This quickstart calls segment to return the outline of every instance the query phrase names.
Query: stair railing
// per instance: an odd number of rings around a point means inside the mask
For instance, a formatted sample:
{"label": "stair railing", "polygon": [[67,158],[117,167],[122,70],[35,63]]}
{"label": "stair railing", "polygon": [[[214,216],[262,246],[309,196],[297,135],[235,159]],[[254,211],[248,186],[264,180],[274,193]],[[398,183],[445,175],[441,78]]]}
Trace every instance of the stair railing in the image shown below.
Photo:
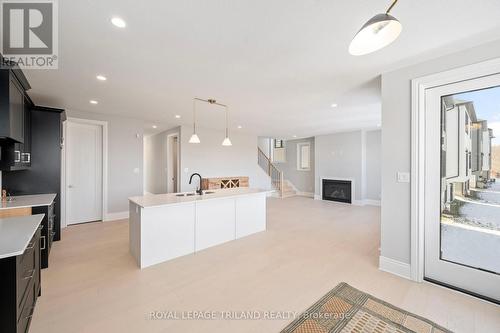
{"label": "stair railing", "polygon": [[272,187],[279,192],[279,195],[282,196],[283,194],[283,173],[278,169],[276,167],[261,149],[258,146],[258,163],[261,168],[270,176],[271,180]]}

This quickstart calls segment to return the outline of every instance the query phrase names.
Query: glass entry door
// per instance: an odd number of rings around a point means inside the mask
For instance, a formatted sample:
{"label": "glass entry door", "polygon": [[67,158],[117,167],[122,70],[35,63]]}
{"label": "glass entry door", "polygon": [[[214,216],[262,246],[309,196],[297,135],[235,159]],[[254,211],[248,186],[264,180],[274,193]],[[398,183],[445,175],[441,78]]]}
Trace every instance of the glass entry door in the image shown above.
{"label": "glass entry door", "polygon": [[500,75],[489,76],[433,88],[426,91],[426,102],[425,211],[425,259],[424,274],[425,278],[500,303]]}

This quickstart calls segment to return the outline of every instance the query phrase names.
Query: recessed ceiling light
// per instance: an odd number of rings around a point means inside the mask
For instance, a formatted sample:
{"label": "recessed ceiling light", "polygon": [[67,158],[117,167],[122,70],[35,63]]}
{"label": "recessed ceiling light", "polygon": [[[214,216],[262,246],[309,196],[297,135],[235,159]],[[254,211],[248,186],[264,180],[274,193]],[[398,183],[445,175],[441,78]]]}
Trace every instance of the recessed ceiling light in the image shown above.
{"label": "recessed ceiling light", "polygon": [[152,128],[155,129],[158,127],[156,125],[152,125]]}
{"label": "recessed ceiling light", "polygon": [[108,79],[103,75],[97,75],[96,78],[100,81],[105,81]]}
{"label": "recessed ceiling light", "polygon": [[116,26],[117,27],[121,28],[125,28],[126,27],[126,23],[122,18],[118,17],[113,17],[111,20],[112,24]]}
{"label": "recessed ceiling light", "polygon": [[293,138],[297,138],[297,135],[293,135]]}
{"label": "recessed ceiling light", "polygon": [[94,100],[91,100],[89,101],[90,103],[91,104],[95,105],[98,104],[98,101]]}
{"label": "recessed ceiling light", "polygon": [[332,106],[330,107],[334,108],[338,107],[338,104],[334,103],[330,105]]}
{"label": "recessed ceiling light", "polygon": [[175,115],[176,120],[177,119],[180,119],[182,117],[179,115]]}
{"label": "recessed ceiling light", "polygon": [[242,126],[240,125],[237,126],[238,129],[242,129]]}

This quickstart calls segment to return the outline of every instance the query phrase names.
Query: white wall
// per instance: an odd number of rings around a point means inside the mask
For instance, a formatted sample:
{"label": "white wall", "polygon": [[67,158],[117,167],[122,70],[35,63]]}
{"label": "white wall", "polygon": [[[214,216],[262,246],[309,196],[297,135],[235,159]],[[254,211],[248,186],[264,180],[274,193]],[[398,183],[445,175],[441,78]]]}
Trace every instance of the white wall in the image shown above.
{"label": "white wall", "polygon": [[271,157],[271,153],[272,145],[271,147],[272,140],[271,138],[265,137],[258,137],[258,146],[267,157],[269,158]]}
{"label": "white wall", "polygon": [[337,133],[326,135],[316,136],[315,139],[315,184],[315,195],[321,196],[321,179],[329,177],[350,178],[354,179],[355,183],[355,200],[362,200],[362,131],[354,131],[352,132]]}
{"label": "white wall", "polygon": [[382,121],[383,125],[382,138],[382,209],[381,242],[381,255],[388,258],[410,264],[410,183],[396,183],[396,172],[401,171],[410,171],[411,159],[411,79],[495,58],[500,57],[500,40],[493,42],[471,48],[467,50],[401,69],[382,75]]}
{"label": "white wall", "polygon": [[380,199],[381,179],[380,172],[381,150],[380,143],[381,131],[377,129],[373,130],[361,130],[323,135],[315,137],[315,197],[321,197],[321,179],[331,177],[353,179],[355,183],[355,195],[354,199],[359,204],[369,203],[373,204],[377,204]]}
{"label": "white wall", "polygon": [[[275,163],[276,167],[281,171],[282,171],[285,179],[290,181],[300,192],[314,193],[315,187],[315,180],[314,176],[315,172],[315,156],[314,152],[315,150],[314,145],[315,141],[314,138],[303,138],[305,139],[289,140],[285,141],[286,155],[286,162],[282,163]],[[309,171],[301,171],[297,170],[297,143],[310,143],[310,149],[311,167]]]}
{"label": "white wall", "polygon": [[188,143],[189,139],[192,134],[192,127],[181,126],[181,147],[180,151],[181,167],[181,191],[190,191],[195,189],[198,185],[198,179],[191,185],[188,184],[190,175],[196,172],[200,173],[203,178],[234,176],[248,176],[251,187],[270,189],[270,180],[266,173],[258,166],[257,159],[257,147],[258,143],[257,136],[253,135],[231,132],[230,137],[233,146],[225,147],[221,145],[224,138],[224,131],[201,128],[197,128],[197,133],[201,141],[201,144],[192,144]]}
{"label": "white wall", "polygon": [[143,191],[143,122],[135,119],[73,110],[66,110],[68,117],[105,121],[108,121],[108,202],[107,213],[110,214],[128,211],[128,197],[133,196],[142,195]]}
{"label": "white wall", "polygon": [[377,201],[381,201],[381,132],[382,131],[378,130],[366,132],[366,199]]}

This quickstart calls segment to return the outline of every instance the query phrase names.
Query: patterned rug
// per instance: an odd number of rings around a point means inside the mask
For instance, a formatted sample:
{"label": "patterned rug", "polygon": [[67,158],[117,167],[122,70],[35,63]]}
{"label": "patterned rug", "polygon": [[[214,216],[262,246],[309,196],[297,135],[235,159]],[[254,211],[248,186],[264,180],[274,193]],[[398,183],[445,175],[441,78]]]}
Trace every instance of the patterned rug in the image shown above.
{"label": "patterned rug", "polygon": [[406,333],[410,332],[423,333],[450,333],[452,332],[426,319],[403,310],[356,289],[345,283],[341,283],[303,313],[282,331],[282,333],[326,333],[343,332],[350,333]]}

